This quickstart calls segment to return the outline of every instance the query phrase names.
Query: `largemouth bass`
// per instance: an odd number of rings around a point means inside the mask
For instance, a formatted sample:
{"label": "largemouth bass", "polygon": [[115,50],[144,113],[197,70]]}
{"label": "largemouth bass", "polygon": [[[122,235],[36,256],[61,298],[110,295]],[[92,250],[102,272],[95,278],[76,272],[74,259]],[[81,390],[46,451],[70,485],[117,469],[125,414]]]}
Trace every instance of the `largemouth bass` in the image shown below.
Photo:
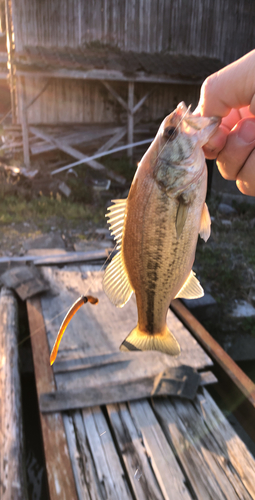
{"label": "largemouth bass", "polygon": [[154,140],[140,162],[126,200],[113,200],[113,204],[108,210],[110,229],[116,240],[118,252],[106,269],[103,281],[103,288],[110,300],[118,307],[124,306],[134,292],[136,296],[138,315],[138,323],[120,346],[120,350],[157,350],[172,355],[179,355],[180,347],[177,341],[166,325],[166,316],[171,300],[177,297],[193,299],[203,296],[204,292],[192,269],[199,234],[206,242],[210,234],[210,215],[205,201],[207,185],[207,170],[202,147],[214,132],[219,124],[219,119],[194,116],[184,103],[180,103],[176,109],[164,119]]}

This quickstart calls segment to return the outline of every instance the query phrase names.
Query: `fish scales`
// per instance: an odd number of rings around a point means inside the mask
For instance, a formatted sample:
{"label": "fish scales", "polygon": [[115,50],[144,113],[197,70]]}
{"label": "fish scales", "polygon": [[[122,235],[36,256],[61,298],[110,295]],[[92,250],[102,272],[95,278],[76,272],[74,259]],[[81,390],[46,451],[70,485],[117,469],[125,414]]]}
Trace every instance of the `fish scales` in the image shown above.
{"label": "fish scales", "polygon": [[136,296],[138,315],[138,324],[120,346],[120,350],[159,350],[174,356],[180,353],[180,346],[166,325],[166,316],[171,300],[176,297],[195,298],[203,296],[203,290],[192,271],[198,235],[207,240],[210,233],[210,217],[205,201],[207,182],[207,171],[202,147],[219,125],[219,119],[213,118],[195,117],[186,107],[184,103],[180,103],[175,111],[164,119],[153,142],[138,166],[127,200],[115,200],[108,213],[110,226],[117,242],[119,251],[106,270],[103,282],[105,292],[116,306],[122,307],[134,292]]}
{"label": "fish scales", "polygon": [[[136,292],[139,325],[147,329],[151,334],[161,331],[170,302],[177,293],[187,278],[193,263],[202,210],[201,197],[204,202],[207,172],[205,167],[203,174],[201,194],[190,211],[186,220],[187,230],[177,239],[175,228],[175,224],[177,209],[177,201],[168,197],[156,184],[151,176],[152,189],[149,196],[145,195],[140,202],[137,198],[142,195],[138,185],[137,193],[127,204],[127,217],[123,239],[123,250],[126,267],[132,287]],[[145,210],[150,203],[150,211]],[[137,242],[137,234],[141,241]],[[135,209],[138,205],[140,209]]]}

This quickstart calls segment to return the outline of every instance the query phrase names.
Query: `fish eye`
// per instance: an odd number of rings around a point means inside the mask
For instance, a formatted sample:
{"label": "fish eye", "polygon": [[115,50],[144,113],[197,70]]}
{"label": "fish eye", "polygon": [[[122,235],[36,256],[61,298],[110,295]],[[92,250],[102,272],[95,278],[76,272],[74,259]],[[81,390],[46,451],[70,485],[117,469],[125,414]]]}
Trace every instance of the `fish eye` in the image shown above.
{"label": "fish eye", "polygon": [[177,135],[177,131],[176,127],[166,127],[164,130],[163,136],[169,140],[171,141],[175,139]]}

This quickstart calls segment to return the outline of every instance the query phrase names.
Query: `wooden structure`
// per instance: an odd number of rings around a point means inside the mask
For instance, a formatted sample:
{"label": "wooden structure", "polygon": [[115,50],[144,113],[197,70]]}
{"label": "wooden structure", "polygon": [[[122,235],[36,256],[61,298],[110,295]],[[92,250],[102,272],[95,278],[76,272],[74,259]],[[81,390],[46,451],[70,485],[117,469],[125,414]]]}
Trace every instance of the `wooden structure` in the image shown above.
{"label": "wooden structure", "polygon": [[24,448],[23,433],[21,398],[21,390],[19,370],[17,342],[18,336],[17,311],[17,302],[12,292],[6,288],[2,288],[0,296],[0,313],[1,317],[0,328],[0,498],[3,500],[27,500],[28,496],[26,480]]}
{"label": "wooden structure", "polygon": [[[254,48],[254,4],[248,0],[217,0],[213,3],[209,0],[193,0],[188,2],[165,0],[137,0],[120,2],[116,0],[75,0],[35,2],[31,0],[12,0],[7,2],[8,36],[10,41],[9,63],[12,86],[13,118],[22,124],[25,163],[29,166],[30,154],[29,139],[34,138],[35,130],[29,129],[30,125],[42,125],[61,123],[96,123],[108,127],[110,123],[120,127],[107,141],[100,144],[100,148],[108,149],[126,136],[129,143],[133,141],[134,131],[138,122],[160,120],[182,100],[193,104],[197,102],[200,84],[209,74]],[[68,143],[70,155],[78,158],[80,151]],[[43,133],[37,128],[37,134]]]}
{"label": "wooden structure", "polygon": [[[159,353],[118,353],[117,348],[136,321],[136,306],[132,300],[122,309],[115,309],[103,293],[101,283],[102,273],[97,266],[80,265],[60,268],[54,267],[42,267],[43,276],[50,282],[51,291],[39,298],[29,299],[27,305],[38,395],[50,495],[51,500],[60,499],[115,499],[164,500],[188,499],[205,500],[212,498],[223,499],[251,499],[255,497],[255,460],[216,405],[203,385],[216,381],[211,373],[212,361],[173,313],[169,312],[168,321],[182,348],[182,355],[178,358],[171,358]],[[168,375],[184,364],[199,370],[200,376],[200,386],[193,402],[176,396],[136,399],[142,395],[155,395],[155,384],[163,370],[170,369]],[[64,336],[56,362],[52,369],[49,365],[49,353],[66,310],[80,292],[95,294],[99,299],[99,306],[85,305],[73,319]],[[119,383],[122,403],[118,403],[108,391],[109,387],[115,386],[114,393]],[[170,381],[161,377],[161,388]],[[144,381],[154,379],[153,388]]]}

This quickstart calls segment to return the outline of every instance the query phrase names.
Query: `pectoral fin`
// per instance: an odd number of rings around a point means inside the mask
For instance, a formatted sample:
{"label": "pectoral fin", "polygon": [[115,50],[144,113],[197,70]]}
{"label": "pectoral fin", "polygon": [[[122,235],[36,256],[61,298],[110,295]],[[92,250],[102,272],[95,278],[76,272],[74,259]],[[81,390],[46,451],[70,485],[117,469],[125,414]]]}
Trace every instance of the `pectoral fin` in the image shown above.
{"label": "pectoral fin", "polygon": [[191,269],[191,271],[187,279],[182,287],[179,291],[175,298],[195,299],[204,296],[204,291],[199,282],[195,276],[195,274]]}
{"label": "pectoral fin", "polygon": [[185,204],[181,201],[180,200],[179,205],[177,210],[176,221],[176,228],[177,238],[179,238],[183,230],[187,217],[188,213],[189,205]]}
{"label": "pectoral fin", "polygon": [[211,220],[208,208],[206,203],[204,203],[204,204],[201,217],[200,228],[200,232],[199,230],[200,237],[204,239],[204,241],[207,241],[210,236],[211,230]]}

